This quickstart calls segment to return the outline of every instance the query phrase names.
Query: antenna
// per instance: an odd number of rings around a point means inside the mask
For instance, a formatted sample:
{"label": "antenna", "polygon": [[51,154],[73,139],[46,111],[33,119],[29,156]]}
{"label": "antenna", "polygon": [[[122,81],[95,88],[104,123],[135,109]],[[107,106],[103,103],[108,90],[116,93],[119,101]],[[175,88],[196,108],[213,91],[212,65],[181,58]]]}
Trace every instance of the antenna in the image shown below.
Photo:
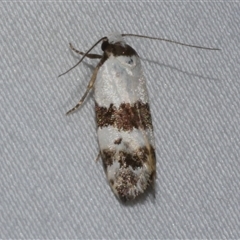
{"label": "antenna", "polygon": [[73,69],[82,62],[82,61],[89,52],[99,43],[104,40],[107,40],[107,37],[102,37],[104,38],[99,39],[88,51],[84,53],[82,58],[72,67],[65,72],[59,75],[58,77],[60,77],[64,75]]}
{"label": "antenna", "polygon": [[[219,48],[215,48],[205,47],[195,45],[187,44],[176,41],[163,38],[153,37],[148,36],[144,35],[132,34],[121,34],[122,37],[129,36],[144,38],[150,39],[163,41],[172,43],[184,46],[196,48],[200,49],[209,50],[220,50]],[[58,77],[60,77],[64,75],[73,69],[82,62],[82,61],[91,50],[98,44],[102,41],[104,40],[108,40],[108,38],[107,37],[103,37],[97,41],[88,51],[84,53],[81,59],[72,67],[65,72],[59,75]]]}
{"label": "antenna", "polygon": [[135,37],[146,38],[150,39],[163,41],[172,43],[180,45],[185,46],[196,48],[208,50],[221,50],[218,48],[212,48],[199,46],[187,44],[172,40],[162,38],[152,37],[147,36],[143,35],[133,34],[120,34],[124,37],[125,36],[131,36]]}

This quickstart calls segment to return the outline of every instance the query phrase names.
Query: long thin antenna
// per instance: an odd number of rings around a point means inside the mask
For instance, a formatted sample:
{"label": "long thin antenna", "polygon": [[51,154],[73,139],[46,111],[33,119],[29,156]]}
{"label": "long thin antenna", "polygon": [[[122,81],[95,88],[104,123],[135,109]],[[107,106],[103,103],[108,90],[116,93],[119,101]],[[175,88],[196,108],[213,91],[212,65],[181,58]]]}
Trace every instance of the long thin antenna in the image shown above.
{"label": "long thin antenna", "polygon": [[64,75],[73,69],[79,64],[80,64],[87,54],[100,42],[104,40],[107,40],[107,37],[104,37],[100,39],[85,53],[84,53],[83,57],[72,67],[65,72],[59,75],[58,77],[60,77]]}
{"label": "long thin antenna", "polygon": [[133,34],[121,34],[121,36],[130,36],[137,37],[146,38],[150,39],[159,40],[172,43],[180,45],[185,46],[196,48],[208,50],[221,50],[218,48],[214,48],[204,47],[193,45],[187,44],[172,40],[162,38],[152,37],[147,36],[143,35]]}

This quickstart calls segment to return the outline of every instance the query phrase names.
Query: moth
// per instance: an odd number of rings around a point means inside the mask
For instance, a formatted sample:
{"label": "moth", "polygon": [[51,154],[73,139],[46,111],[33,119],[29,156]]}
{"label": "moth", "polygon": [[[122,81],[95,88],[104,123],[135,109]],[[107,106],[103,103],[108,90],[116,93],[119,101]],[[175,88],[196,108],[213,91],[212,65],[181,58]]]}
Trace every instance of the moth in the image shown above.
{"label": "moth", "polygon": [[[145,78],[142,69],[140,59],[136,51],[124,41],[124,36],[130,36],[147,38],[166,41],[182,45],[199,48],[213,50],[218,49],[195,46],[165,39],[133,34],[124,34],[114,33],[100,39],[85,53],[77,50],[70,44],[71,49],[83,56],[78,63],[60,76],[65,74],[75,67],[86,57],[93,59],[100,59],[94,71],[83,96],[74,108],[68,111],[67,114],[72,113],[81,106],[89,92],[94,89],[95,108],[98,140],[103,166],[110,186],[115,195],[121,200],[126,201],[133,199],[144,192],[149,185],[153,184],[156,178],[156,166],[155,145],[150,107]],[[101,42],[102,55],[88,53]]]}

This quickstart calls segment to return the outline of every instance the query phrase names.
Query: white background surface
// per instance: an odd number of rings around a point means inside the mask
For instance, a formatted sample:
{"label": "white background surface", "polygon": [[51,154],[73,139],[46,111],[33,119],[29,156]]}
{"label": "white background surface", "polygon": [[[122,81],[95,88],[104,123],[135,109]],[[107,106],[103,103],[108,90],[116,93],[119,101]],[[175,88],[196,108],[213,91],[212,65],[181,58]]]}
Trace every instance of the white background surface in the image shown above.
{"label": "white background surface", "polygon": [[[119,239],[228,238],[240,238],[240,84],[239,80],[240,72],[240,6],[238,1],[213,2],[179,1],[164,2],[146,1],[76,1],[72,2],[68,1],[0,1],[0,45],[1,117],[0,130],[1,134],[0,189],[0,238],[42,238]],[[81,110],[69,116],[65,116],[65,112],[75,105],[84,92],[97,61],[88,60],[58,80],[57,76],[75,64],[79,58],[70,52],[68,45],[70,41],[76,48],[85,51],[100,38],[113,31],[162,37],[203,46],[219,47],[222,51],[209,51],[183,47],[167,43],[141,39],[129,38],[125,40],[139,53],[147,80],[156,139],[157,169],[156,197],[149,191],[137,201],[124,205],[115,198],[106,181],[101,161],[94,161],[98,153],[94,107],[94,102],[91,93]],[[100,45],[92,52],[101,53]]]}

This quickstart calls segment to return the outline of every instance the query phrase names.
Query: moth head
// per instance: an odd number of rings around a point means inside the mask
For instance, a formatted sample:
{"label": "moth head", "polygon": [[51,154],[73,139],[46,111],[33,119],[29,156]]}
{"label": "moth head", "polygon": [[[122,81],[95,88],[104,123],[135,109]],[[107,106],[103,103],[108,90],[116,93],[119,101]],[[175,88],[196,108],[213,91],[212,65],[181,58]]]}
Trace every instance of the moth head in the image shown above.
{"label": "moth head", "polygon": [[137,55],[136,51],[133,48],[126,44],[123,38],[122,34],[114,33],[109,35],[103,39],[101,47],[102,51],[108,56],[106,57],[110,57],[111,55],[116,57],[119,56],[128,56]]}

